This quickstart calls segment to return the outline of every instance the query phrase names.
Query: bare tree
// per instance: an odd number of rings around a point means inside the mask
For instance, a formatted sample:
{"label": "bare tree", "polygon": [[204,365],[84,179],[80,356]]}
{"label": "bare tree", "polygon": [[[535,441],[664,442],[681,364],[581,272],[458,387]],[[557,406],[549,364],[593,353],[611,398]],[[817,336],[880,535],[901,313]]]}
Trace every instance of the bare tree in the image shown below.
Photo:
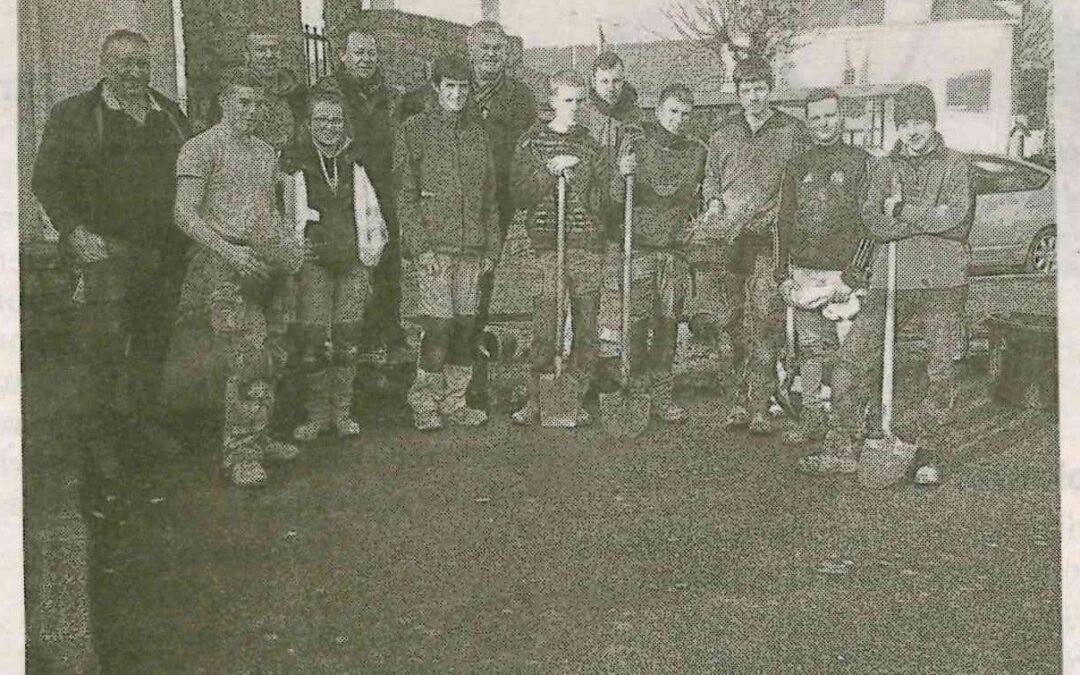
{"label": "bare tree", "polygon": [[676,32],[683,38],[702,42],[722,59],[730,52],[738,61],[752,53],[771,61],[775,56],[790,52],[795,45],[795,39],[804,25],[803,19],[806,5],[811,4],[805,0],[673,0],[670,6],[662,10]]}

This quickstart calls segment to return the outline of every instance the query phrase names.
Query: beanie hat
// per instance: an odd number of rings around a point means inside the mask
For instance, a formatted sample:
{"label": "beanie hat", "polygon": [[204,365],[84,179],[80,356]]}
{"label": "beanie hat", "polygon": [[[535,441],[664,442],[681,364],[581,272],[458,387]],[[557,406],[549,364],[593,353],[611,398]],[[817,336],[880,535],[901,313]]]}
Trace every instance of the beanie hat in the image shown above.
{"label": "beanie hat", "polygon": [[897,125],[907,120],[922,120],[929,121],[932,125],[936,125],[936,108],[933,94],[926,86],[917,84],[910,84],[903,87],[897,94],[894,101],[894,120]]}

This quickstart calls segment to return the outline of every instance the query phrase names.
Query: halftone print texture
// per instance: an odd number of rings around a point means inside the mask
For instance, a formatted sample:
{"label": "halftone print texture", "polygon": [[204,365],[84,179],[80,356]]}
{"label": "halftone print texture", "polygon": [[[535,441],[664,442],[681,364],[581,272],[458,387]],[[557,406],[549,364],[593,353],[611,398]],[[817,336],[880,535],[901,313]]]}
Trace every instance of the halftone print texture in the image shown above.
{"label": "halftone print texture", "polygon": [[[633,27],[609,0],[531,6],[476,0],[472,26],[430,2],[323,0],[320,24],[305,3],[272,0],[26,1],[20,4],[20,207],[27,672],[38,673],[837,673],[882,674],[1061,673],[1054,104],[1052,0],[656,0]],[[601,413],[602,394],[648,399],[622,426]],[[666,107],[659,93],[675,84],[690,92]],[[623,234],[630,226],[629,288],[624,288]],[[885,488],[865,476],[896,477]]]}

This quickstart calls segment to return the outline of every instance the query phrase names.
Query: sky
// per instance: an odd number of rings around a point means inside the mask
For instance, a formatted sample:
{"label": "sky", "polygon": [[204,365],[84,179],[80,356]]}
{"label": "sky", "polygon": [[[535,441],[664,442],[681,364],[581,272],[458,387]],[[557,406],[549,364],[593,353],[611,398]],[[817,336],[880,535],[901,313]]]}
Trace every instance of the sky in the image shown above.
{"label": "sky", "polygon": [[[526,47],[576,44],[597,42],[597,22],[602,22],[606,39],[610,42],[648,41],[670,36],[669,24],[660,11],[669,5],[670,0],[500,0],[501,21],[508,32],[522,37]],[[422,14],[466,24],[480,20],[480,0],[396,0],[397,8],[406,12]],[[321,0],[302,0],[305,23],[317,23],[321,10]]]}

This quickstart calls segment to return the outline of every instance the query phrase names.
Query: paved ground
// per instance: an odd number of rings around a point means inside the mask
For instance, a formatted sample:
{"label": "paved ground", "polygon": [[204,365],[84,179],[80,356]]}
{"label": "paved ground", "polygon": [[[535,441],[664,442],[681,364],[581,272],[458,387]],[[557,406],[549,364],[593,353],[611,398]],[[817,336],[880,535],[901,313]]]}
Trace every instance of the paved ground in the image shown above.
{"label": "paved ground", "polygon": [[[1059,673],[1059,570],[1056,417],[988,405],[984,377],[977,361],[965,370],[962,425],[949,449],[945,485],[931,490],[903,486],[881,493],[863,493],[848,480],[810,480],[790,468],[799,451],[717,429],[719,391],[682,378],[693,419],[680,428],[654,427],[634,442],[615,442],[598,428],[574,432],[512,429],[501,416],[480,432],[453,430],[426,436],[407,427],[399,405],[379,420],[370,416],[358,441],[318,443],[295,466],[273,470],[269,487],[250,493],[228,487],[216,471],[216,448],[208,441],[192,446],[190,455],[165,461],[146,456],[130,469],[124,490],[94,504],[91,581],[97,650],[109,673],[594,673]],[[39,457],[69,443],[74,431],[59,423],[65,405],[67,364],[56,362],[27,367],[27,387],[26,452]]]}

